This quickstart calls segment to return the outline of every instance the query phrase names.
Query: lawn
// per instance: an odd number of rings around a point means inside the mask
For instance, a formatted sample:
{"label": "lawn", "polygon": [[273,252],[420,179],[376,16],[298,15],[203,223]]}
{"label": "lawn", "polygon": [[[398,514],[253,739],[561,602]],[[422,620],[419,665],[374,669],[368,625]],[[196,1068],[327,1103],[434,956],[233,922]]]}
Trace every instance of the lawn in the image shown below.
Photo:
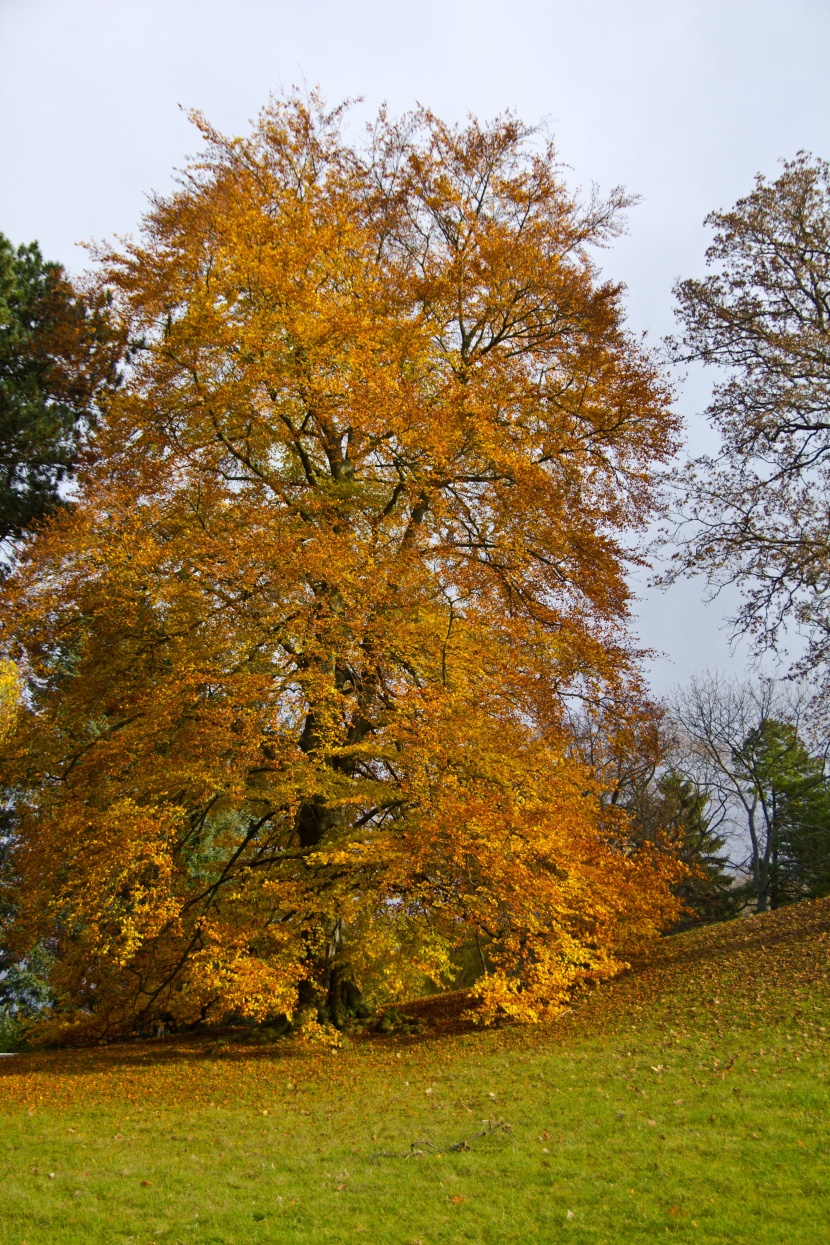
{"label": "lawn", "polygon": [[28,1053],[0,1060],[2,1194],[0,1224],[1,1245],[134,1245],[372,1242],[393,1245],[475,1242],[653,1242],[665,1239],[729,1245],[811,1245],[830,1240],[830,1145],[828,1103],[830,901],[821,901],[664,940],[648,962],[585,998],[550,1027],[480,1031],[455,1024],[450,1000],[424,1036],[356,1039],[334,1053],[285,1039],[266,1047],[168,1039],[81,1051]]}

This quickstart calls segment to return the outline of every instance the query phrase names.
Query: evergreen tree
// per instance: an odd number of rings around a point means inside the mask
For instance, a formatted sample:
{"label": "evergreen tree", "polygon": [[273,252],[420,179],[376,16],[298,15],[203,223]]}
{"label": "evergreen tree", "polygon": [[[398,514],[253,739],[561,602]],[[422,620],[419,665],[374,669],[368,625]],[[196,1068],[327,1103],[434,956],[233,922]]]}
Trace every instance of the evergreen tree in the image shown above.
{"label": "evergreen tree", "polygon": [[825,771],[824,759],[812,755],[793,724],[768,718],[747,736],[736,760],[747,781],[755,786],[763,816],[769,827],[769,902],[772,909],[804,898],[816,897],[830,893],[830,780]]}
{"label": "evergreen tree", "polygon": [[708,795],[693,777],[672,766],[630,791],[625,804],[633,822],[635,841],[655,840],[660,836],[671,845],[672,851],[688,868],[688,874],[673,888],[684,905],[684,914],[674,928],[681,929],[698,924],[726,920],[736,915],[740,906],[740,895],[736,890],[728,858],[724,855],[725,841],[711,824]]}
{"label": "evergreen tree", "polygon": [[86,296],[75,289],[60,264],[45,261],[36,242],[16,248],[0,233],[0,541],[17,538],[55,508],[61,498],[61,487],[71,476],[103,390],[115,383],[121,347],[108,312],[107,295]]}

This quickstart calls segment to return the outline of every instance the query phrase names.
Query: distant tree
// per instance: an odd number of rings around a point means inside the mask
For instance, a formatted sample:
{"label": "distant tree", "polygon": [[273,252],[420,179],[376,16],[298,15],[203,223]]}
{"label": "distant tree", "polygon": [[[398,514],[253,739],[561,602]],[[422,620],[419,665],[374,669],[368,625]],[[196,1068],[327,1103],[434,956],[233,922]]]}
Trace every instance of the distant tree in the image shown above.
{"label": "distant tree", "polygon": [[630,845],[655,844],[683,864],[683,876],[672,888],[683,904],[683,913],[674,929],[735,917],[744,900],[735,887],[734,871],[725,852],[726,839],[717,831],[721,817],[711,815],[709,794],[692,772],[684,769],[685,756],[677,745],[672,722],[658,705],[613,705],[597,707],[575,721],[574,737],[584,758],[601,777],[606,808],[625,814],[624,832]]}
{"label": "distant tree", "polygon": [[85,295],[75,289],[60,264],[44,261],[37,243],[16,248],[0,233],[0,541],[18,537],[60,503],[62,485],[72,475],[86,430],[95,419],[96,405],[102,391],[116,381],[120,344],[108,311],[106,295]]}
{"label": "distant tree", "polygon": [[742,898],[735,885],[734,871],[725,852],[726,840],[718,831],[710,812],[710,797],[693,776],[671,765],[652,780],[646,787],[633,791],[629,806],[637,840],[654,839],[660,833],[666,836],[673,852],[689,868],[685,877],[675,885],[675,892],[683,902],[684,911],[675,928],[680,929],[699,924],[725,920],[735,916],[742,905]]}
{"label": "distant tree", "polygon": [[694,679],[674,697],[672,708],[675,720],[685,738],[686,763],[724,821],[731,820],[741,838],[748,841],[749,851],[744,864],[749,879],[743,891],[760,913],[800,898],[825,893],[830,855],[830,790],[823,757],[810,750],[802,737],[803,707],[797,697],[785,695],[771,679],[743,683],[709,674]]}
{"label": "distant tree", "polygon": [[826,607],[830,574],[830,166],[803,152],[784,164],[782,174],[772,183],[759,174],[753,192],[727,212],[713,212],[705,221],[716,230],[706,263],[716,271],[701,280],[683,280],[675,289],[683,337],[673,345],[677,361],[700,361],[723,369],[724,379],[716,386],[707,417],[722,438],[719,454],[692,462],[687,481],[687,506],[692,528],[675,560],[674,576],[693,571],[705,572],[713,585],[739,584],[744,600],[735,623],[742,632],[754,634],[761,645],[774,645],[784,625],[797,623],[811,638],[806,667],[825,665],[830,657],[830,616]]}
{"label": "distant tree", "polygon": [[763,815],[770,824],[769,898],[772,909],[800,899],[830,893],[830,780],[827,775],[824,758],[812,755],[793,724],[768,718],[750,732],[737,755],[739,768],[757,791]]}

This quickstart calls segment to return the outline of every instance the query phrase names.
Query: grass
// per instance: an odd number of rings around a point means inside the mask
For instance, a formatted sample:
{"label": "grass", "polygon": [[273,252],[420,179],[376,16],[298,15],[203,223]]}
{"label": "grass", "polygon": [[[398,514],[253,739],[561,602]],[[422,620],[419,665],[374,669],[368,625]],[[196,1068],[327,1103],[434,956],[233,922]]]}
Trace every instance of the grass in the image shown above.
{"label": "grass", "polygon": [[[664,940],[648,963],[590,995],[553,1026],[485,1032],[459,1030],[446,1003],[430,1037],[360,1039],[334,1054],[284,1041],[266,1049],[164,1040],[74,1052],[39,1052],[0,1060],[2,1194],[0,1220],[1,1245],[176,1245],[357,1242],[388,1244],[653,1242],[664,1240],[731,1245],[812,1245],[830,1238],[827,1053],[830,1022],[830,900]],[[435,1153],[420,1141],[446,1146],[481,1131],[483,1120],[505,1121],[510,1127],[470,1142],[469,1151]]]}

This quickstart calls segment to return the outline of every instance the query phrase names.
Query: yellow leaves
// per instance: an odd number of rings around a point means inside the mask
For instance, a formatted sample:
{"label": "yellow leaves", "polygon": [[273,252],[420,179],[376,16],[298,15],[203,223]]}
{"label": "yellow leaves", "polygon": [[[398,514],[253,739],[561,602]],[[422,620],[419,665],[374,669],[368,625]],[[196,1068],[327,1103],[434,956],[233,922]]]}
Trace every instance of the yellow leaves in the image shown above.
{"label": "yellow leaves", "polygon": [[[535,1020],[557,1014],[574,981],[612,976],[627,948],[655,935],[670,908],[670,870],[660,852],[622,853],[594,774],[574,756],[563,706],[573,692],[625,692],[632,674],[623,629],[628,591],[616,536],[648,519],[652,465],[669,451],[674,425],[659,378],[624,330],[617,294],[599,283],[582,247],[606,228],[580,215],[552,159],[526,149],[530,133],[511,123],[453,131],[423,112],[407,128],[380,122],[377,165],[295,99],[267,108],[251,138],[229,145],[203,127],[209,148],[196,183],[154,208],[142,241],[109,258],[106,276],[129,332],[146,346],[100,422],[98,457],[82,471],[76,508],[42,533],[10,590],[10,629],[43,686],[19,726],[21,946],[47,939],[58,948],[53,986],[68,1031],[125,1032],[154,1013],[176,1021],[295,1013],[300,982],[322,1006],[333,964],[348,963],[376,1003],[451,978],[454,949],[484,939],[481,1017]],[[332,1041],[309,1013],[308,1040]]]}
{"label": "yellow leaves", "polygon": [[328,1050],[333,1051],[337,1050],[341,1043],[340,1033],[333,1026],[321,1024],[313,1014],[310,1013],[302,1017],[301,1022],[296,1031],[297,1038],[302,1042]]}
{"label": "yellow leaves", "polygon": [[20,678],[18,669],[14,662],[8,659],[2,659],[0,663],[0,745],[4,742],[13,731],[16,722],[21,690]]}

